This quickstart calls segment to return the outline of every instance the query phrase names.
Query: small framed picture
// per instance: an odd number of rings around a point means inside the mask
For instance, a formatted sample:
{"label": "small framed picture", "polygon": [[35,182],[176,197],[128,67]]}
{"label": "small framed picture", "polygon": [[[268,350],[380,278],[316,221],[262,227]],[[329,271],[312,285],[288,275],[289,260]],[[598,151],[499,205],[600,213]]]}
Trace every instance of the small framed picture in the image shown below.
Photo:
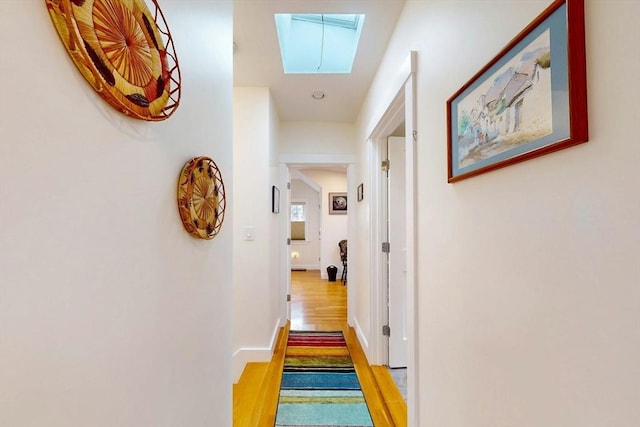
{"label": "small framed picture", "polygon": [[347,198],[347,192],[333,192],[329,194],[329,214],[346,214],[348,209]]}
{"label": "small framed picture", "polygon": [[361,183],[357,188],[357,200],[358,202],[363,200],[364,196],[363,191],[363,183]]}
{"label": "small framed picture", "polygon": [[272,185],[272,213],[279,213],[280,201],[280,192],[278,188],[274,185],[273,187]]}

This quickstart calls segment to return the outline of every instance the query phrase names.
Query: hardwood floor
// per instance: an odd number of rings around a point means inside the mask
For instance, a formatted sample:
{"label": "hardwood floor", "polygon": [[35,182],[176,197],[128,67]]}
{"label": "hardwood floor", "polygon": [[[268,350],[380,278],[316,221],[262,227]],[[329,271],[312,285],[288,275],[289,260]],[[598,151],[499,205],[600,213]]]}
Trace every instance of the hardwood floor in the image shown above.
{"label": "hardwood floor", "polygon": [[291,276],[291,315],[290,326],[291,330],[342,330],[347,322],[347,287],[343,285],[341,281],[331,282],[320,278],[320,270],[311,270],[307,271],[292,271]]}
{"label": "hardwood floor", "polygon": [[274,425],[287,340],[289,330],[341,330],[344,335],[375,426],[382,427],[407,426],[406,405],[386,369],[381,367],[370,367],[354,330],[347,325],[347,287],[340,282],[329,282],[320,278],[319,270],[292,272],[291,297],[291,319],[287,327],[281,329],[271,363],[248,363],[240,380],[233,388],[234,417],[234,427],[258,427]]}

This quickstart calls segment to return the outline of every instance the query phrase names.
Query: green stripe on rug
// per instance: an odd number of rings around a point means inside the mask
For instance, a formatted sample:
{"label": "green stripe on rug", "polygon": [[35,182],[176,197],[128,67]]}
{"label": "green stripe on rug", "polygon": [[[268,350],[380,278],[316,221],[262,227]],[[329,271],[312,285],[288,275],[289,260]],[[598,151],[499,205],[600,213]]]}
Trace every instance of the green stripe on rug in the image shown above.
{"label": "green stripe on rug", "polygon": [[306,356],[301,357],[285,357],[285,367],[289,366],[302,367],[314,366],[321,367],[352,367],[353,364],[350,356],[343,357],[329,356],[320,356],[316,357]]}

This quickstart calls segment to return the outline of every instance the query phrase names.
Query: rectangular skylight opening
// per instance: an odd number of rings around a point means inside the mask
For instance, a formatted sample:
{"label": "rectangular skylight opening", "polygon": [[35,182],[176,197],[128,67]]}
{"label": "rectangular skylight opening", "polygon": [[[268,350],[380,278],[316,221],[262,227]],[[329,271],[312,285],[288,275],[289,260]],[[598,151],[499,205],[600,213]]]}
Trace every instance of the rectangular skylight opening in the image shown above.
{"label": "rectangular skylight opening", "polygon": [[274,14],[284,72],[288,74],[336,73],[351,73],[365,17],[365,14]]}

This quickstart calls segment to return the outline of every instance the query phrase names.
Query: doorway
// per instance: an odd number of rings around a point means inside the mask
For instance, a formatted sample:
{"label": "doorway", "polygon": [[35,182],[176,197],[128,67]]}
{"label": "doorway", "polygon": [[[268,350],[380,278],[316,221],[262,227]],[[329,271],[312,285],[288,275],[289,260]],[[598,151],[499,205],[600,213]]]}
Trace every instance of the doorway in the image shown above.
{"label": "doorway", "polygon": [[289,214],[289,229],[291,241],[290,249],[291,271],[301,271],[320,270],[321,252],[322,222],[321,201],[322,187],[316,182],[305,174],[303,169],[292,169],[290,176],[290,201],[287,210],[285,205],[285,214]]}
{"label": "doorway", "polygon": [[386,192],[383,222],[386,226],[386,245],[383,252],[386,257],[386,263],[387,269],[386,276],[387,320],[385,332],[387,348],[387,367],[392,368],[407,368],[407,325],[406,318],[407,310],[406,277],[407,273],[406,264],[406,176],[405,159],[406,155],[405,138],[401,136],[392,136],[387,138],[386,145],[386,161],[383,173],[383,180],[387,180],[381,191]]}
{"label": "doorway", "polygon": [[[314,162],[305,156],[303,161],[298,161],[293,157],[280,164],[281,185],[286,189],[284,198],[284,215],[282,215],[283,245],[282,259],[285,260],[282,273],[282,278],[286,288],[283,293],[289,298],[283,310],[287,320],[292,320],[292,302],[296,297],[292,281],[293,269],[312,270],[318,274],[318,280],[328,281],[327,266],[334,265],[339,268],[336,283],[343,286],[339,279],[342,272],[342,264],[339,251],[338,242],[344,239],[348,240],[353,233],[348,206],[345,214],[329,214],[329,193],[338,192],[347,193],[347,201],[354,200],[355,194],[352,195],[350,189],[354,174],[354,161],[352,156],[336,155],[338,156],[321,156]],[[317,227],[310,222],[306,225],[305,240],[292,241],[291,214],[291,206],[297,202],[304,202],[309,213],[317,213]],[[302,181],[307,190],[307,196],[301,193],[295,193],[293,181],[297,179]],[[344,286],[347,297],[347,314],[351,304],[348,286]],[[299,262],[303,255],[303,251],[316,254],[312,260],[307,253],[304,262]],[[313,252],[313,245],[317,245],[317,252]],[[316,196],[311,195],[315,191]]]}
{"label": "doorway", "polygon": [[390,244],[391,253],[398,249],[406,254],[404,284],[399,285],[406,296],[406,305],[403,311],[405,324],[390,330],[392,338],[395,330],[402,338],[406,337],[407,393],[408,426],[420,426],[417,403],[419,400],[417,382],[419,374],[417,299],[417,273],[415,262],[417,236],[415,224],[416,208],[416,195],[415,154],[417,141],[416,122],[416,89],[415,76],[417,61],[417,52],[411,52],[406,62],[399,65],[396,77],[391,83],[392,87],[388,103],[380,105],[381,112],[370,133],[369,142],[369,168],[373,199],[371,203],[371,264],[372,268],[371,287],[371,333],[372,363],[388,366],[390,361],[388,332],[389,326],[389,302],[388,259],[385,246],[390,246],[387,240],[387,183],[380,171],[387,159],[387,139],[399,128],[404,128],[404,159],[400,159],[406,174],[404,191],[405,199],[402,225],[405,231],[399,233],[405,237],[404,247]]}

